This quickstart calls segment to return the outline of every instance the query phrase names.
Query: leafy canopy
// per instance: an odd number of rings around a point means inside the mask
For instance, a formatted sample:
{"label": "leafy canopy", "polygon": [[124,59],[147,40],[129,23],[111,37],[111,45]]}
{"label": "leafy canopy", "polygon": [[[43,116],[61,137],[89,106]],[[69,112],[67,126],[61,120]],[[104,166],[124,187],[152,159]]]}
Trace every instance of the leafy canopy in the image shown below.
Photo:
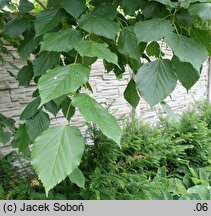
{"label": "leafy canopy", "polygon": [[[6,43],[16,47],[20,57],[25,61],[26,65],[20,69],[16,78],[21,86],[28,86],[32,80],[37,85],[37,89],[33,94],[34,99],[24,110],[21,116],[21,125],[16,129],[14,121],[0,114],[0,142],[5,144],[13,137],[12,145],[27,154],[29,145],[33,143],[32,156],[32,163],[47,192],[57,184],[67,177],[74,183],[84,188],[84,176],[78,167],[84,150],[84,140],[79,130],[71,125],[71,119],[77,109],[87,121],[95,123],[108,138],[112,139],[120,146],[122,132],[115,118],[91,96],[91,87],[89,83],[89,78],[91,65],[98,59],[103,59],[105,68],[108,72],[113,71],[118,78],[122,76],[128,64],[134,74],[124,92],[125,99],[135,108],[138,104],[141,96],[152,106],[161,102],[172,93],[178,80],[188,91],[199,79],[202,65],[210,53],[211,47],[210,41],[211,33],[210,26],[211,22],[210,1],[195,1],[129,0],[45,0],[35,1],[22,0],[18,1],[6,0],[0,0],[0,61],[4,62],[4,54],[13,55],[7,50]],[[55,117],[61,109],[68,123],[64,126],[59,126],[49,129],[50,119],[46,111],[51,112]],[[173,51],[173,59],[168,59],[163,52],[163,42]]]}

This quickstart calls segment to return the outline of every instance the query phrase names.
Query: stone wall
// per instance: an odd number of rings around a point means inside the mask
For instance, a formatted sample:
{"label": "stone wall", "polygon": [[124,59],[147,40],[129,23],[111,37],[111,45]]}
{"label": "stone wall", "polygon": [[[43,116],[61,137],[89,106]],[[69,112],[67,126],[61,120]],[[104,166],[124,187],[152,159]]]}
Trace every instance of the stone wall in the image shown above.
{"label": "stone wall", "polygon": [[[122,80],[116,80],[115,76],[112,72],[107,74],[100,60],[93,65],[90,79],[90,83],[93,89],[93,94],[96,100],[106,107],[110,106],[110,112],[118,117],[130,117],[134,111],[123,98],[123,93],[131,76],[131,73],[128,68]],[[32,99],[31,96],[36,87],[33,83],[30,87],[20,87],[14,77],[9,76],[9,71],[16,75],[18,70],[15,70],[12,65],[7,63],[0,66],[0,112],[6,116],[14,118],[18,123],[20,114],[26,106]],[[187,93],[185,89],[179,84],[168,100],[168,103],[173,110],[178,113],[187,108],[196,100],[202,100],[208,98],[208,63],[205,63],[203,69],[201,77],[197,84]],[[159,105],[152,109],[142,98],[135,112],[138,118],[147,121],[155,122],[158,117]],[[84,132],[84,122],[82,117],[77,112],[71,123],[80,127]],[[17,58],[15,61],[9,56],[5,56],[5,60],[20,68],[25,64]],[[64,121],[60,112],[57,117],[52,119],[52,124],[62,124]],[[5,146],[0,148],[0,150],[9,151],[9,147]],[[12,48],[13,55],[17,57],[16,51]],[[167,52],[168,58],[172,54]]]}

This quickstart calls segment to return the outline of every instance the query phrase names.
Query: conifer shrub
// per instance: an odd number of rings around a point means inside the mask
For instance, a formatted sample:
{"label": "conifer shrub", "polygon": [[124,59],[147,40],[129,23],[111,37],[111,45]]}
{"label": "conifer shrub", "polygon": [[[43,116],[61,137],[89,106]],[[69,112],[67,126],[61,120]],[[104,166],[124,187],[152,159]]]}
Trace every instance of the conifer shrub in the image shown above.
{"label": "conifer shrub", "polygon": [[80,167],[85,177],[85,188],[80,188],[67,178],[50,191],[48,198],[46,198],[44,189],[36,175],[29,174],[28,177],[24,178],[17,174],[11,164],[5,159],[0,160],[0,171],[1,175],[0,184],[0,198],[9,199],[64,199],[81,200],[85,199],[90,200],[140,200],[191,199],[211,199],[211,174],[210,151],[211,141],[210,137],[211,131],[209,124],[211,119],[211,106],[206,102],[196,106],[191,110],[184,112],[177,121],[169,118],[161,118],[160,122],[153,127],[146,123],[141,123],[136,120],[130,122],[126,122],[120,148],[113,141],[109,139],[94,125],[89,125],[87,132],[93,143],[85,146],[85,151],[81,162]]}

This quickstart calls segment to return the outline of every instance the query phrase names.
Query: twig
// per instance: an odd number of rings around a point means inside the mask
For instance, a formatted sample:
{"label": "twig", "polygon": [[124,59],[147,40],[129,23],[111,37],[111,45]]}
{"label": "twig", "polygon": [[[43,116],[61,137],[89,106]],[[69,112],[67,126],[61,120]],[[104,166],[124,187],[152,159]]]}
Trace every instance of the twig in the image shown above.
{"label": "twig", "polygon": [[75,65],[77,63],[78,53],[77,51],[74,62]]}
{"label": "twig", "polygon": [[4,34],[4,30],[0,30],[0,36]]}
{"label": "twig", "polygon": [[[68,120],[68,115],[70,111],[70,109],[72,105],[71,101],[68,107],[67,112],[65,118]],[[68,122],[69,122],[70,121],[68,121]]]}
{"label": "twig", "polygon": [[38,4],[46,10],[48,8],[39,0],[35,0]]}

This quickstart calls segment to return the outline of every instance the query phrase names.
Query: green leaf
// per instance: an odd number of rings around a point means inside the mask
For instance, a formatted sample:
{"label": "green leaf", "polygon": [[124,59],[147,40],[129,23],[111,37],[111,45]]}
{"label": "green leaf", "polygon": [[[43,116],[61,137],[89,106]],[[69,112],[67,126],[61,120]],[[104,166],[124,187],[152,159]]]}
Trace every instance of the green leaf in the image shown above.
{"label": "green leaf", "polygon": [[4,29],[6,34],[10,36],[11,37],[15,37],[19,36],[24,32],[30,27],[30,22],[27,20],[23,18],[19,18],[12,20],[6,24]]}
{"label": "green leaf", "polygon": [[127,101],[130,104],[135,108],[136,108],[139,102],[140,98],[137,92],[135,82],[133,79],[131,79],[126,88],[124,92],[124,97]]}
{"label": "green leaf", "polygon": [[198,173],[196,168],[194,168],[190,167],[189,169],[192,176],[196,178],[197,180],[198,176]]}
{"label": "green leaf", "polygon": [[2,130],[4,129],[0,127],[0,143],[5,144],[7,144],[9,142],[11,135],[9,132]]}
{"label": "green leaf", "polygon": [[198,194],[202,201],[203,200],[209,200],[210,198],[210,193],[207,187],[203,185],[196,185],[196,186],[189,188],[187,191],[188,194]]}
{"label": "green leaf", "polygon": [[75,107],[72,106],[72,102],[70,98],[68,96],[62,103],[61,105],[63,114],[64,114],[64,116],[69,122],[71,118],[75,113]]}
{"label": "green leaf", "polygon": [[39,92],[38,88],[33,91],[35,92],[32,92],[32,96],[33,98],[38,97],[39,97]]}
{"label": "green leaf", "polygon": [[169,184],[169,192],[175,194],[179,196],[182,194],[186,194],[186,190],[185,186],[184,186],[182,181],[180,179],[176,178],[171,178],[168,180]]}
{"label": "green leaf", "polygon": [[36,35],[37,36],[41,35],[47,32],[52,29],[58,25],[62,18],[62,10],[58,9],[54,9],[56,10],[50,10],[42,11],[37,15],[34,23],[35,27]]}
{"label": "green leaf", "polygon": [[95,15],[83,15],[78,21],[81,28],[90,33],[94,33],[94,34],[103,36],[110,39],[114,39],[118,32],[119,32],[120,28],[118,23],[106,18],[106,17]]}
{"label": "green leaf", "polygon": [[142,63],[141,62],[136,60],[132,58],[129,58],[128,61],[128,63],[134,74],[137,74],[137,72],[140,68],[142,65]]}
{"label": "green leaf", "polygon": [[179,10],[176,14],[176,23],[181,27],[179,28],[185,27],[183,28],[188,28],[192,26],[193,22],[193,19],[187,10],[183,9]]}
{"label": "green leaf", "polygon": [[157,2],[153,2],[155,1],[151,2],[147,2],[147,3],[143,9],[142,12],[145,19],[145,20],[151,18],[160,17],[158,18],[163,18],[169,15],[169,12],[166,7],[161,4]]}
{"label": "green leaf", "polygon": [[11,118],[9,118],[5,116],[0,113],[0,127],[4,127],[2,128],[7,127],[14,129],[15,129],[15,120],[14,120]]}
{"label": "green leaf", "polygon": [[28,104],[21,114],[20,119],[21,120],[26,120],[31,118],[37,113],[39,109],[38,110],[41,101],[39,96],[38,98],[37,96],[37,98],[33,100],[33,101]]}
{"label": "green leaf", "polygon": [[191,35],[195,40],[196,41],[199,43],[200,43],[205,46],[210,56],[211,54],[211,30],[209,31],[202,30],[195,28],[191,28]]}
{"label": "green leaf", "polygon": [[187,9],[188,8],[190,7],[191,3],[200,2],[207,2],[210,0],[183,0],[185,1],[180,1],[180,6]]}
{"label": "green leaf", "polygon": [[28,65],[23,67],[22,67],[20,71],[18,72],[17,79],[19,83],[20,86],[29,86],[31,79],[32,81],[33,75],[33,70],[32,65]]}
{"label": "green leaf", "polygon": [[36,77],[46,73],[47,70],[50,69],[51,69],[58,64],[59,60],[59,53],[53,52],[49,52],[45,51],[41,53],[40,54],[40,55],[36,57],[33,63],[33,69],[35,78]]}
{"label": "green leaf", "polygon": [[27,0],[20,0],[19,4],[18,9],[20,13],[27,13],[34,9],[34,4],[30,2]]}
{"label": "green leaf", "polygon": [[27,150],[30,143],[30,140],[28,134],[26,130],[26,124],[21,124],[23,125],[20,125],[15,134],[15,136],[12,142],[13,149],[14,148],[18,148],[19,150],[19,152],[25,153]]}
{"label": "green leaf", "polygon": [[197,4],[192,4],[189,8],[189,10],[190,14],[194,16],[195,15],[199,16],[203,21],[211,20],[211,3],[195,3]]}
{"label": "green leaf", "polygon": [[103,3],[97,7],[92,13],[93,15],[97,15],[107,17],[107,18],[112,20],[116,17],[117,13],[117,11],[115,7],[111,4],[107,3]]}
{"label": "green leaf", "polygon": [[179,5],[178,4],[177,2],[174,2],[170,0],[151,0],[149,1],[154,1],[159,2],[165,5],[168,5],[174,8]]}
{"label": "green leaf", "polygon": [[41,105],[53,99],[68,93],[75,92],[81,85],[86,83],[88,81],[90,72],[90,68],[84,65],[80,64],[70,64],[72,65],[61,66],[57,66],[56,68],[48,70],[48,72],[39,79],[38,85],[41,98]]}
{"label": "green leaf", "polygon": [[164,55],[161,51],[159,44],[155,41],[152,41],[147,47],[146,51],[148,56],[154,56],[158,58],[159,58],[160,55]]}
{"label": "green leaf", "polygon": [[123,8],[124,12],[128,15],[134,15],[135,13],[135,11],[139,10],[142,2],[141,0],[123,0],[122,3]]}
{"label": "green leaf", "polygon": [[121,79],[122,78],[122,74],[125,72],[125,68],[122,68],[118,67],[115,65],[104,60],[103,62],[105,70],[109,73],[109,72],[113,71],[116,76],[117,79]]}
{"label": "green leaf", "polygon": [[193,182],[190,176],[188,175],[190,174],[185,174],[185,176],[183,178],[183,184],[184,184],[186,188],[190,188],[190,187],[194,186]]}
{"label": "green leaf", "polygon": [[181,83],[187,90],[187,91],[197,82],[200,77],[200,73],[189,63],[185,62],[181,62],[175,55],[172,60],[172,65],[174,68],[177,74],[178,78]]}
{"label": "green leaf", "polygon": [[91,121],[95,123],[102,131],[107,137],[112,139],[120,146],[121,137],[122,135],[122,131],[119,126],[115,118],[111,115],[98,103],[92,98],[86,94],[82,93],[83,94],[77,94],[72,100],[72,105],[78,108],[81,114],[82,114],[86,121]]}
{"label": "green leaf", "polygon": [[165,166],[160,167],[157,171],[157,176],[158,176],[162,178],[166,178],[167,176],[167,170]]}
{"label": "green leaf", "polygon": [[209,173],[199,168],[198,173],[199,171],[199,176],[201,181],[207,182],[209,186],[209,175],[211,174],[207,174]]}
{"label": "green leaf", "polygon": [[66,95],[63,95],[54,99],[53,100],[58,107],[60,107],[63,102],[64,102],[67,97]]}
{"label": "green leaf", "polygon": [[34,32],[31,30],[29,30],[24,36],[24,40],[21,42],[19,47],[18,48],[18,52],[20,57],[25,60],[28,58],[31,53],[33,53],[37,47],[39,43],[41,38],[39,37],[35,37]]}
{"label": "green leaf", "polygon": [[183,62],[187,62],[191,63],[194,67],[195,69],[199,71],[201,66],[206,60],[208,57],[208,53],[204,46],[196,42],[189,38],[184,36],[172,33],[168,35],[164,39],[167,44],[173,51],[176,56]]}
{"label": "green leaf", "polygon": [[75,184],[79,187],[81,188],[85,188],[85,178],[83,174],[79,168],[77,167],[76,167],[73,172],[69,174],[69,178],[71,182]]}
{"label": "green leaf", "polygon": [[33,141],[44,131],[48,128],[50,124],[50,120],[48,114],[44,112],[41,110],[32,118],[26,121],[26,126],[27,132],[31,141]]}
{"label": "green leaf", "polygon": [[76,51],[83,57],[84,56],[93,57],[97,57],[103,59],[104,59],[108,62],[112,63],[118,66],[118,60],[117,55],[113,53],[107,48],[107,44],[103,44],[92,41],[82,41],[78,43],[75,46]]}
{"label": "green leaf", "polygon": [[54,1],[56,0],[48,0],[47,3],[47,7],[48,9],[52,9],[61,8],[61,1],[59,0]]}
{"label": "green leaf", "polygon": [[157,41],[161,39],[165,36],[167,35],[174,30],[174,29],[171,24],[171,21],[162,19],[155,18],[150,20],[145,21],[141,21],[136,24],[134,28],[138,41],[139,42],[143,41],[146,42],[153,41]]}
{"label": "green leaf", "polygon": [[194,185],[196,185],[201,184],[201,180],[200,179],[199,180],[197,176],[197,178],[193,177],[191,177],[192,182],[193,180]]}
{"label": "green leaf", "polygon": [[70,14],[75,18],[77,19],[86,9],[86,0],[60,0],[61,2],[62,7]]}
{"label": "green leaf", "polygon": [[44,105],[45,109],[51,113],[55,116],[57,115],[60,109],[60,107],[58,107],[56,103],[52,100],[50,101]]}
{"label": "green leaf", "polygon": [[90,57],[84,56],[82,59],[82,63],[86,65],[90,66],[97,61],[98,58],[96,57]]}
{"label": "green leaf", "polygon": [[45,50],[52,51],[64,52],[65,51],[71,51],[74,47],[75,44],[81,40],[82,36],[80,31],[71,29],[67,29],[62,31],[53,33],[49,33],[44,36],[44,41],[41,42],[41,51]]}
{"label": "green leaf", "polygon": [[98,7],[103,3],[108,2],[106,3],[111,3],[114,1],[112,0],[91,0],[91,2],[90,2],[93,6]]}
{"label": "green leaf", "polygon": [[174,69],[172,68],[171,61],[166,59],[160,59],[155,61],[144,64],[139,70],[135,78],[137,89],[140,94],[150,105],[151,106],[153,106],[159,103],[163,100],[173,91],[176,86],[177,80]]}
{"label": "green leaf", "polygon": [[54,128],[50,128],[37,138],[33,146],[32,153],[32,159],[31,163],[35,169],[37,173],[39,178],[42,182],[45,188],[46,194],[48,194],[49,190],[53,188],[57,184],[59,183],[72,173],[77,166],[79,166],[83,152],[84,152],[85,142],[80,132],[76,127],[66,126],[59,126]]}
{"label": "green leaf", "polygon": [[140,61],[141,54],[141,50],[139,49],[138,42],[136,35],[134,31],[134,28],[130,26],[131,27],[125,27],[120,33],[120,34],[118,42],[118,51],[122,54],[129,57],[133,58],[139,61]]}

